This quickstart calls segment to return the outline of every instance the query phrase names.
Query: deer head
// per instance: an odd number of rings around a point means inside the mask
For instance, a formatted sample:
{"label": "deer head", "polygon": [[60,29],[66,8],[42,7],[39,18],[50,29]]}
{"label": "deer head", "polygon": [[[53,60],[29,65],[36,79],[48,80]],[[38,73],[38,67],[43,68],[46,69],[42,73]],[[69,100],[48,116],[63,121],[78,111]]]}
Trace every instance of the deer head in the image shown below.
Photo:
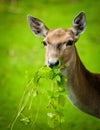
{"label": "deer head", "polygon": [[30,27],[35,35],[39,36],[44,38],[43,43],[46,49],[46,62],[47,66],[51,67],[59,65],[57,66],[59,66],[63,64],[67,65],[71,63],[73,61],[74,55],[75,43],[78,39],[81,33],[84,32],[84,31],[86,27],[86,19],[85,14],[86,13],[82,12],[78,14],[73,21],[72,26],[72,28],[64,29],[60,28],[56,29],[48,29],[46,25],[40,20],[39,19],[29,15],[28,18],[28,20]]}

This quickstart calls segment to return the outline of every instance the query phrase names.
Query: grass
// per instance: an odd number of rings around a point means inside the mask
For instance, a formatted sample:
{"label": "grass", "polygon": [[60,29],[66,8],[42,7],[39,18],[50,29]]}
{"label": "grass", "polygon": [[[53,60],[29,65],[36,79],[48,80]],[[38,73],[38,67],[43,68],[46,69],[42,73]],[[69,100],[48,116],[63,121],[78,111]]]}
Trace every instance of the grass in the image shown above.
{"label": "grass", "polygon": [[[68,0],[67,3],[65,0],[61,1],[51,0],[46,1],[46,0],[37,1],[33,2],[32,0],[26,1],[19,0],[14,8],[12,10],[10,4],[1,0],[0,5],[0,62],[0,103],[1,104],[0,111],[0,130],[7,130],[7,127],[11,119],[17,108],[22,95],[24,91],[26,85],[28,81],[40,67],[44,64],[45,58],[45,51],[43,46],[41,43],[42,39],[34,36],[30,30],[29,26],[28,26],[26,18],[27,14],[31,14],[41,19],[45,22],[47,26],[51,28],[62,27],[71,27],[72,21],[76,14],[81,11],[85,11],[87,16],[87,27],[86,31],[80,38],[76,45],[80,56],[82,60],[86,67],[90,70],[94,72],[100,72],[100,63],[99,59],[100,45],[100,26],[99,28],[100,19],[98,15],[100,13],[99,4],[100,6],[100,1],[85,1],[87,0],[75,1],[73,0],[72,2]],[[77,109],[66,99],[67,103],[64,110],[65,116],[65,122],[63,123],[62,130],[68,129],[69,130],[99,130],[100,128],[100,121],[97,119],[86,114],[81,112]],[[35,114],[39,106],[38,106],[37,102],[41,102],[39,113],[37,121],[33,127],[30,125],[26,126],[18,120],[14,126],[14,130],[32,130],[52,130],[47,124],[46,106],[45,108],[46,103],[45,99],[48,97],[46,93],[41,99],[41,95],[34,101],[33,114]],[[49,87],[47,81],[45,81],[45,88]]]}

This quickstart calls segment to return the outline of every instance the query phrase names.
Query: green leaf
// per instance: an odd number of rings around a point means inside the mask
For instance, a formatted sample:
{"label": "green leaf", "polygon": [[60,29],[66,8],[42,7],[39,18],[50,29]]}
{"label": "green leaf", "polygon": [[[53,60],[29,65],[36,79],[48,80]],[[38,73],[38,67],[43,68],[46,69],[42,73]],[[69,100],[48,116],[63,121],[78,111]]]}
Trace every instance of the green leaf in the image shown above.
{"label": "green leaf", "polygon": [[38,91],[36,89],[33,94],[35,98],[38,94]]}
{"label": "green leaf", "polygon": [[53,70],[56,75],[59,75],[61,72],[59,67],[58,66],[54,66],[56,67],[53,67]]}
{"label": "green leaf", "polygon": [[54,75],[54,72],[53,71],[50,67],[45,66],[41,67],[36,73],[35,76],[34,76],[36,81],[38,81],[39,77],[40,78],[53,79]]}
{"label": "green leaf", "polygon": [[55,78],[56,81],[60,83],[61,81],[61,76],[59,75],[58,74]]}
{"label": "green leaf", "polygon": [[63,95],[59,95],[58,98],[58,104],[63,107],[65,105],[66,101],[66,97]]}

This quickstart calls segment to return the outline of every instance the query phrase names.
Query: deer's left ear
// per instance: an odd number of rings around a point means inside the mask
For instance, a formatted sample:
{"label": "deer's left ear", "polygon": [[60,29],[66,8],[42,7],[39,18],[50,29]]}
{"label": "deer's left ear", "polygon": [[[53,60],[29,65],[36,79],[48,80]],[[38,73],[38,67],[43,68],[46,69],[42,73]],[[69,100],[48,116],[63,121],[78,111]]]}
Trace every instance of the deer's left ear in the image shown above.
{"label": "deer's left ear", "polygon": [[41,37],[45,37],[47,34],[49,29],[48,29],[42,21],[37,18],[36,18],[32,16],[28,15],[27,20],[28,18],[28,22],[30,26],[30,27],[34,34]]}
{"label": "deer's left ear", "polygon": [[78,36],[82,33],[83,33],[86,27],[86,17],[84,12],[82,12],[78,14],[75,18],[73,22],[73,25],[72,30],[75,35]]}

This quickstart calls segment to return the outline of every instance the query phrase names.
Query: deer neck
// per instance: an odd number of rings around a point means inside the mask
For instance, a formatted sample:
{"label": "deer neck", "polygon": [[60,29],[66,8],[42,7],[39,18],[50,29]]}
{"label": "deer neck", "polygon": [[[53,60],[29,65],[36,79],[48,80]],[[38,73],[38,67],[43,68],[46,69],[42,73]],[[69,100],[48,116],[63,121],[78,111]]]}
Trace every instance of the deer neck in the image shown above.
{"label": "deer neck", "polygon": [[[81,110],[85,112],[95,116],[99,118],[100,118],[100,86],[100,74],[95,74],[88,71],[82,63],[78,55],[76,48],[74,46],[73,54],[71,58],[73,59],[67,64],[66,65],[65,69],[61,72],[66,76],[67,80],[67,85],[66,87],[68,91],[68,96],[69,98],[75,106],[76,106]],[[90,109],[91,108],[93,109]]]}
{"label": "deer neck", "polygon": [[[87,86],[85,85],[89,83],[87,82],[86,78],[86,74],[90,72],[85,68],[80,59],[77,52],[76,48],[74,46],[72,57],[71,55],[71,59],[66,65],[66,66],[62,71],[62,73],[66,76],[67,80],[67,89],[69,92],[69,97],[73,100],[74,98],[74,101],[72,101],[75,105],[77,101],[75,101],[76,98],[76,100],[79,98],[77,97],[81,95],[81,91],[83,95],[83,93],[84,93]],[[84,89],[83,90],[83,91],[80,90]]]}
{"label": "deer neck", "polygon": [[79,76],[82,72],[83,70],[80,69],[84,68],[85,70],[85,68],[80,59],[77,52],[76,47],[73,47],[73,51],[71,52],[73,52],[71,56],[69,61],[65,64],[65,68],[63,69],[62,70],[62,74],[66,76],[69,83],[70,81],[70,83],[73,82],[73,79],[77,74],[79,79]]}

